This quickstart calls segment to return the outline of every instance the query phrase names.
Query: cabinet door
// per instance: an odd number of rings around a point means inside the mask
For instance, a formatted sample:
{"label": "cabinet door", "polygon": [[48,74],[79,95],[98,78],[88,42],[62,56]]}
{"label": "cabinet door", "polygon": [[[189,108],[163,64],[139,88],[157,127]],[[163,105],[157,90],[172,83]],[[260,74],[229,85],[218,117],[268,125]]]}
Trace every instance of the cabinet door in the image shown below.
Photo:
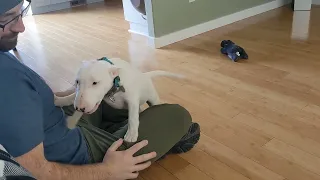
{"label": "cabinet door", "polygon": [[310,11],[311,9],[312,4],[312,0],[295,0],[293,1],[294,5],[294,10],[296,11],[300,11],[298,10],[303,11]]}

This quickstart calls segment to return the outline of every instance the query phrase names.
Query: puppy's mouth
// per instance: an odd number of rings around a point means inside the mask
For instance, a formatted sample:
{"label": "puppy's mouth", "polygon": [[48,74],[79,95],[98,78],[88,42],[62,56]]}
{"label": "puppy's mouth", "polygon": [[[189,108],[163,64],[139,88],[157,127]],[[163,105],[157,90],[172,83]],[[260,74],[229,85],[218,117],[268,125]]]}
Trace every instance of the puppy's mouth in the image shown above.
{"label": "puppy's mouth", "polygon": [[101,102],[100,102],[96,103],[96,104],[92,110],[87,113],[87,114],[91,114],[95,112],[98,108]]}

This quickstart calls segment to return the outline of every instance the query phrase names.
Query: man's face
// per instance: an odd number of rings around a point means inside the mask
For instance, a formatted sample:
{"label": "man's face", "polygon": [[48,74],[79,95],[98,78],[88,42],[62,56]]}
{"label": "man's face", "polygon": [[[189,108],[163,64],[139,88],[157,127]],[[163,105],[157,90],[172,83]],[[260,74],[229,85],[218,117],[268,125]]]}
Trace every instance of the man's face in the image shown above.
{"label": "man's face", "polygon": [[[0,28],[0,51],[4,51],[5,52],[10,50],[17,46],[18,33],[24,32],[25,28],[21,17],[16,17],[21,13],[23,2],[18,5],[4,14],[0,16],[0,24],[3,25],[7,24],[4,29]],[[17,18],[14,20],[12,19]],[[8,24],[6,23],[11,22]]]}

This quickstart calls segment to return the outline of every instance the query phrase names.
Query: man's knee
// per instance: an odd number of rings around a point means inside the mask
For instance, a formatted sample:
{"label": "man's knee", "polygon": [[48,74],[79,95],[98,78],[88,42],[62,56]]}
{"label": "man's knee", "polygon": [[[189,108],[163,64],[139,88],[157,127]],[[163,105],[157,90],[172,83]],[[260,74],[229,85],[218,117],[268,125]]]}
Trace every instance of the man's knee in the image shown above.
{"label": "man's knee", "polygon": [[170,110],[170,114],[175,114],[173,115],[177,116],[177,120],[180,121],[184,122],[185,123],[191,123],[192,119],[190,112],[185,108],[182,106],[178,104],[164,104],[168,110],[169,112]]}
{"label": "man's knee", "polygon": [[192,122],[192,117],[190,113],[187,109],[182,106],[178,104],[172,104],[167,106],[169,106],[168,108],[172,109],[172,114],[175,114],[176,118],[173,120],[178,121],[178,123],[183,127],[184,127],[185,132],[186,130],[187,132]]}
{"label": "man's knee", "polygon": [[192,122],[192,117],[190,113],[187,109],[182,106],[178,104],[162,104],[160,105],[156,105],[152,111],[149,112],[153,114],[153,118],[154,116],[158,116],[162,117],[161,121],[166,124],[167,124],[167,127],[173,126],[174,129],[179,129],[183,131],[183,132],[187,132]]}

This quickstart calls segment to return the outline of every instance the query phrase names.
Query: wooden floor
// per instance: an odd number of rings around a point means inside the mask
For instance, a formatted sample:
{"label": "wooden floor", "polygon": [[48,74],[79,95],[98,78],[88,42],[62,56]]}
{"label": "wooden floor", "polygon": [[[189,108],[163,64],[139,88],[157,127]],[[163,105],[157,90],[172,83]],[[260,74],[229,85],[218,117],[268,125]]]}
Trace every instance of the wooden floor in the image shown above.
{"label": "wooden floor", "polygon": [[[41,75],[55,91],[66,89],[73,83],[76,71],[82,60],[104,56],[124,58],[142,70],[163,69],[184,74],[189,78],[183,81],[166,78],[156,78],[155,83],[164,102],[178,103],[186,107],[192,114],[194,121],[201,123],[202,135],[199,144],[191,151],[185,154],[169,156],[142,173],[139,179],[144,180],[219,180],[320,180],[320,32],[320,7],[312,10],[309,39],[305,41],[297,41],[291,39],[293,13],[289,7],[278,9],[183,41],[158,50],[148,49],[145,38],[137,36],[132,36],[127,32],[128,25],[124,18],[121,4],[112,2],[105,5],[100,4],[74,10],[29,17],[25,18],[26,32],[21,35],[18,47],[21,60]],[[229,38],[246,49],[250,60],[234,63],[220,53],[220,41]]]}

